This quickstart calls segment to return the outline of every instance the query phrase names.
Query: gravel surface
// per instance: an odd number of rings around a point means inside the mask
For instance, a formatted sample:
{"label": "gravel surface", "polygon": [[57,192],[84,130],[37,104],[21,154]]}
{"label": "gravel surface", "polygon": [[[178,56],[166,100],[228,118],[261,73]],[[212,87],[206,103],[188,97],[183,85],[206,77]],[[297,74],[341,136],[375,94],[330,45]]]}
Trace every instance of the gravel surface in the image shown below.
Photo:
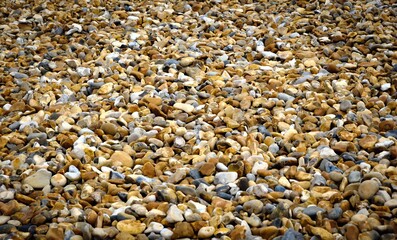
{"label": "gravel surface", "polygon": [[397,5],[394,0],[376,1],[323,0],[317,1],[229,1],[217,0],[195,1],[52,0],[46,1],[20,0],[2,0],[0,8],[0,239],[120,239],[156,240],[161,239],[248,239],[307,240],[311,239],[384,240],[397,238]]}

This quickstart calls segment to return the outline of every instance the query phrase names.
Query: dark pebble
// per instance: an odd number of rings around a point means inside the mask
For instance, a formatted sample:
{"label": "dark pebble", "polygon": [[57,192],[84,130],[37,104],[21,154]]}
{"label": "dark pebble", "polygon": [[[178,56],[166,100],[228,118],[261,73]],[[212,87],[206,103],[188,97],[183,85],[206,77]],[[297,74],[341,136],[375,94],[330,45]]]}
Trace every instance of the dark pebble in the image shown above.
{"label": "dark pebble", "polygon": [[246,191],[249,186],[249,180],[245,177],[241,177],[243,178],[240,178],[237,184],[240,190],[245,191]]}
{"label": "dark pebble", "polygon": [[176,191],[180,191],[186,195],[193,196],[197,196],[196,190],[191,187],[183,186],[176,186]]}
{"label": "dark pebble", "polygon": [[200,175],[199,170],[195,169],[191,169],[190,171],[190,175],[193,179],[197,179],[202,178],[201,173]]}
{"label": "dark pebble", "polygon": [[316,206],[310,206],[306,208],[303,211],[303,213],[309,216],[313,219],[315,219],[317,217],[317,213],[320,212],[324,213],[325,211],[324,209]]}
{"label": "dark pebble", "polygon": [[227,200],[231,200],[233,196],[230,194],[222,192],[218,192],[217,195],[218,196],[222,198]]}
{"label": "dark pebble", "polygon": [[286,190],[283,186],[279,185],[278,185],[273,189],[277,192],[284,192]]}
{"label": "dark pebble", "polygon": [[336,207],[332,209],[328,214],[328,218],[332,220],[336,220],[340,218],[342,215],[343,211],[340,207]]}
{"label": "dark pebble", "polygon": [[390,130],[385,133],[385,137],[393,137],[397,139],[397,130]]}
{"label": "dark pebble", "polygon": [[303,237],[302,233],[296,231],[291,228],[287,230],[281,239],[282,240],[304,240],[304,235]]}
{"label": "dark pebble", "polygon": [[15,226],[11,224],[3,224],[5,225],[1,225],[0,228],[0,234],[9,233],[15,228]]}

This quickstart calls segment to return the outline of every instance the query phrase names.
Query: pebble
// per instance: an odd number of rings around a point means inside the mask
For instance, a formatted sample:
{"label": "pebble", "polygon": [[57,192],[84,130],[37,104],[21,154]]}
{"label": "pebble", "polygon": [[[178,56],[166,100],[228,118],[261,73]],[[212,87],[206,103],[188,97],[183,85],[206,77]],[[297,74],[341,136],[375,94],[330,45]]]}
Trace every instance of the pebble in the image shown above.
{"label": "pebble", "polygon": [[113,166],[122,166],[131,168],[133,166],[134,162],[130,155],[127,153],[123,151],[115,151],[110,158],[111,162]]}
{"label": "pebble", "polygon": [[79,180],[81,178],[81,174],[78,168],[77,169],[74,165],[70,165],[69,167],[69,171],[64,174],[64,175],[68,180],[73,181]]}
{"label": "pebble", "polygon": [[379,189],[379,185],[377,181],[373,180],[366,180],[361,183],[358,188],[358,192],[359,196],[363,199],[369,199],[373,197],[377,192]]}
{"label": "pebble", "polygon": [[263,208],[264,204],[259,200],[256,199],[248,201],[243,204],[243,209],[248,212],[257,214],[261,212]]}
{"label": "pebble", "polygon": [[238,174],[235,172],[220,172],[215,174],[214,184],[225,184],[233,182],[238,178]]}
{"label": "pebble", "polygon": [[215,228],[213,226],[209,226],[207,227],[203,227],[199,230],[197,234],[198,238],[208,238],[212,237],[215,232]]}
{"label": "pebble", "polygon": [[65,186],[67,182],[67,178],[64,175],[60,174],[56,174],[52,176],[50,180],[51,184],[55,187],[61,187]]}
{"label": "pebble", "polygon": [[167,216],[166,218],[167,222],[173,223],[178,222],[182,222],[184,219],[183,215],[183,211],[179,209],[176,205],[171,205],[167,212]]}
{"label": "pebble", "polygon": [[48,185],[50,184],[50,180],[52,176],[52,173],[49,171],[45,169],[39,169],[38,171],[29,176],[23,180],[23,184],[28,184],[34,188],[43,188]]}

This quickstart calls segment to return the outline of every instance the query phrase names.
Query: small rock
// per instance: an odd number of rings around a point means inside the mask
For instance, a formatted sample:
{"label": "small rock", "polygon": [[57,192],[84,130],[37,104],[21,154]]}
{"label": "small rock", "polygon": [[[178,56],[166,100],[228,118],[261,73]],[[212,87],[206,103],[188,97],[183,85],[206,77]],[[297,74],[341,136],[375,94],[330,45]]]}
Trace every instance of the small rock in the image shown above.
{"label": "small rock", "polygon": [[238,178],[238,174],[235,172],[220,172],[215,174],[214,184],[225,184],[233,182]]}
{"label": "small rock", "polygon": [[43,188],[51,183],[50,182],[50,181],[52,174],[51,172],[45,169],[39,169],[37,172],[29,176],[23,180],[23,184],[28,184],[34,188]]}
{"label": "small rock", "polygon": [[117,133],[117,126],[115,124],[107,122],[108,123],[103,123],[101,127],[101,128],[104,132],[105,134],[114,135]]}
{"label": "small rock", "polygon": [[200,238],[208,238],[212,237],[215,231],[215,228],[211,226],[207,226],[209,227],[204,227],[199,230],[197,235],[199,239]]}
{"label": "small rock", "polygon": [[358,189],[358,193],[361,198],[364,199],[369,199],[373,197],[377,192],[379,189],[379,185],[377,181],[370,179],[372,180],[367,180],[362,182],[359,187]]}
{"label": "small rock", "polygon": [[355,183],[360,181],[362,176],[361,177],[361,172],[357,171],[353,171],[349,174],[348,181],[349,179],[349,183]]}
{"label": "small rock", "polygon": [[261,213],[264,205],[262,201],[255,199],[253,200],[248,201],[243,204],[243,208],[246,212],[258,214]]}
{"label": "small rock", "polygon": [[373,135],[366,135],[364,138],[360,139],[359,143],[360,147],[362,147],[364,149],[369,150],[373,149],[377,141],[377,137]]}
{"label": "small rock", "polygon": [[166,218],[167,222],[172,223],[178,222],[182,222],[184,219],[183,215],[183,211],[179,209],[176,205],[172,205],[168,210],[167,212],[167,216]]}
{"label": "small rock", "polygon": [[325,211],[324,209],[316,206],[310,206],[306,208],[303,211],[303,213],[314,219],[317,217],[317,213],[319,212],[324,213]]}
{"label": "small rock", "polygon": [[112,165],[117,167],[118,166],[123,166],[131,168],[132,167],[134,163],[133,160],[129,154],[123,151],[115,151],[110,158]]}
{"label": "small rock", "polygon": [[81,77],[85,77],[90,75],[91,73],[91,69],[89,68],[81,67],[77,67],[76,70],[79,76]]}
{"label": "small rock", "polygon": [[175,239],[184,238],[193,238],[195,234],[194,235],[194,231],[190,223],[186,222],[179,222],[175,224],[175,226],[173,230],[173,236],[171,236]]}
{"label": "small rock", "polygon": [[350,110],[352,106],[352,105],[351,101],[347,100],[342,100],[340,103],[340,110],[346,112]]}
{"label": "small rock", "polygon": [[72,181],[76,181],[80,179],[81,178],[81,174],[78,168],[77,169],[74,165],[70,165],[69,167],[69,171],[65,173],[65,177],[69,180]]}
{"label": "small rock", "polygon": [[174,108],[182,110],[188,113],[190,113],[194,111],[194,107],[192,105],[183,103],[175,103],[173,106]]}
{"label": "small rock", "polygon": [[289,228],[285,233],[281,239],[282,240],[304,240],[304,237],[302,233],[296,231],[291,228]]}
{"label": "small rock", "polygon": [[396,208],[397,206],[397,199],[391,199],[387,201],[386,201],[384,205],[390,208]]}
{"label": "small rock", "polygon": [[145,224],[135,220],[127,219],[128,220],[123,220],[118,222],[116,226],[119,231],[122,232],[128,233],[133,235],[137,235],[144,232],[146,226]]}
{"label": "small rock", "polygon": [[51,184],[55,187],[62,187],[66,185],[67,181],[66,177],[63,175],[58,173],[51,177]]}

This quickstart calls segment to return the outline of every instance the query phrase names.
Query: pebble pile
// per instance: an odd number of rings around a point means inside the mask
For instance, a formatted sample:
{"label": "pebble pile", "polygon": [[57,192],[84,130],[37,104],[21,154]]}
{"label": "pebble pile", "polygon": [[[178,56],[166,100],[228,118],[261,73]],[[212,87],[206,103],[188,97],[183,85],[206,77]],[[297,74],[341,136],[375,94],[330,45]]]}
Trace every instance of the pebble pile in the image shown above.
{"label": "pebble pile", "polygon": [[262,239],[295,240],[313,239],[384,240],[397,238],[397,7],[394,0],[323,0],[315,1],[293,0],[218,0],[192,1],[56,0],[51,1],[3,0],[0,6],[0,239],[130,239],[149,240],[188,239],[256,240]]}

